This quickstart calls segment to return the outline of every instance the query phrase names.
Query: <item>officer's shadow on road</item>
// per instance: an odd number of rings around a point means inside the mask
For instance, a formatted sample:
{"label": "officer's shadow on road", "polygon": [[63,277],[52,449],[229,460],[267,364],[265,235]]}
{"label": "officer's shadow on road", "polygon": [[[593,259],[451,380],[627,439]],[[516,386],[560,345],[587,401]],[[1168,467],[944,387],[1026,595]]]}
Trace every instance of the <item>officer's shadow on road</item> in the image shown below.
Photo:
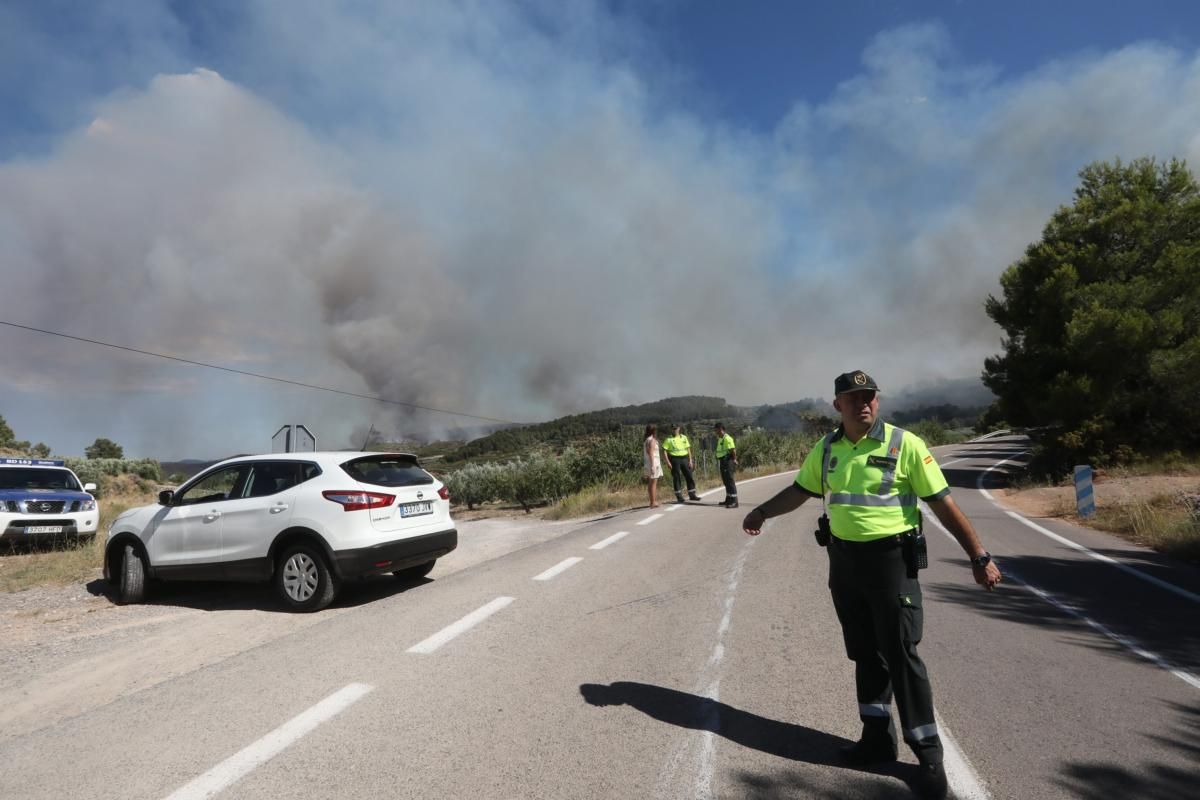
{"label": "officer's shadow on road", "polygon": [[[844,767],[839,758],[839,749],[853,743],[844,738],[800,725],[766,718],[712,699],[668,688],[636,682],[619,681],[611,684],[581,684],[580,692],[586,702],[597,707],[627,705],[659,721],[689,729],[709,731],[737,744],[785,759],[817,765]],[[868,770],[873,774],[890,776],[911,785],[916,773],[915,765],[894,762]],[[872,790],[865,785],[854,796],[870,796]]]}

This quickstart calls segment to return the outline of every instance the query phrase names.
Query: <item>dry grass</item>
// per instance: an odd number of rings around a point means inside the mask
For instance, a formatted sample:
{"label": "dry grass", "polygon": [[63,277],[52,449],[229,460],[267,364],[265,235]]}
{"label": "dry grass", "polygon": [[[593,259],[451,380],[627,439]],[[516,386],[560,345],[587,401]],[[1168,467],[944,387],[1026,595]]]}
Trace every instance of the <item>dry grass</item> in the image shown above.
{"label": "dry grass", "polygon": [[1095,515],[1085,522],[1092,527],[1110,532],[1147,547],[1192,562],[1200,562],[1200,516],[1180,493],[1170,494],[1159,494],[1147,499],[1137,500],[1097,508]]}

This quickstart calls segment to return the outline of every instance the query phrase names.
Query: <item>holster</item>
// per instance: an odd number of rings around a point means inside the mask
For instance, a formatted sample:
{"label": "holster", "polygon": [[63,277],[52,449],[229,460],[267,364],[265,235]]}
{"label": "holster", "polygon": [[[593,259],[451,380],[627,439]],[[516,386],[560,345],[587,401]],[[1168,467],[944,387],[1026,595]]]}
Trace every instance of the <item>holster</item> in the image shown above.
{"label": "holster", "polygon": [[922,531],[918,529],[914,529],[901,534],[902,553],[907,569],[907,578],[916,579],[919,570],[927,568],[928,564],[927,551],[927,544]]}
{"label": "holster", "polygon": [[828,546],[831,540],[832,536],[831,528],[828,516],[824,513],[818,520],[818,528],[814,532],[814,536],[818,545],[822,547]]}

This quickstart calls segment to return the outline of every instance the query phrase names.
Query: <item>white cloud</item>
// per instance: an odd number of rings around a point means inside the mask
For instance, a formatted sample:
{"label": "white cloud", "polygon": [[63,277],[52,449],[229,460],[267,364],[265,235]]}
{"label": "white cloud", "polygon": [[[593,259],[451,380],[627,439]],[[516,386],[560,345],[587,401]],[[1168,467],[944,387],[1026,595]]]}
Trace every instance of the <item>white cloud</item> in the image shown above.
{"label": "white cloud", "polygon": [[[0,259],[7,286],[19,275],[37,276],[25,294],[0,296],[0,317],[251,371],[492,417],[528,419],[688,393],[718,394],[743,404],[829,394],[831,376],[853,365],[896,390],[915,380],[976,374],[1000,339],[981,307],[1001,272],[1039,232],[1052,208],[1069,200],[1075,172],[1091,159],[1196,153],[1199,110],[1196,57],[1151,44],[1050,66],[1032,75],[1004,79],[985,65],[961,64],[945,31],[933,24],[883,33],[865,51],[863,72],[816,106],[799,105],[772,135],[734,131],[660,103],[623,55],[628,30],[586,2],[566,16],[550,4],[536,6],[538,17],[494,3],[376,4],[356,17],[323,3],[288,4],[288,13],[258,2],[219,52],[221,68],[161,75],[98,102],[93,118],[42,158],[0,164]],[[387,430],[415,422],[390,419],[397,409],[218,374],[203,378],[194,398],[179,396],[180,368],[144,357],[42,346],[24,366],[69,391],[77,377],[46,369],[53,362],[87,372],[89,384],[155,386],[141,404],[98,388],[76,428],[112,415],[126,432],[111,437],[165,458],[205,446],[245,451],[283,422],[306,421],[330,445],[366,419]],[[469,421],[422,414],[418,423],[440,426]],[[21,437],[53,441],[52,434],[17,430]]]}

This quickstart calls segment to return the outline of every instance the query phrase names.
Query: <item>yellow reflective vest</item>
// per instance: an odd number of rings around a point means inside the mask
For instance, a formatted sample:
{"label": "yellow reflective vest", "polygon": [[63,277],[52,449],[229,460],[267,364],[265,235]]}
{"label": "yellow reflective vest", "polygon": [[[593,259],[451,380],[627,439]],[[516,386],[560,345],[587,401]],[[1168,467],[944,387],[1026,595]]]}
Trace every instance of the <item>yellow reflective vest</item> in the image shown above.
{"label": "yellow reflective vest", "polygon": [[796,485],[815,498],[828,495],[827,510],[834,535],[848,541],[867,541],[917,528],[920,521],[919,500],[935,500],[949,494],[949,487],[937,463],[921,437],[877,419],[870,431],[856,444],[849,441],[841,427],[822,438],[809,453],[796,476]]}
{"label": "yellow reflective vest", "polygon": [[687,436],[681,433],[680,435],[666,438],[663,442],[663,446],[669,455],[674,456],[683,456],[688,455],[690,448],[690,442]]}

